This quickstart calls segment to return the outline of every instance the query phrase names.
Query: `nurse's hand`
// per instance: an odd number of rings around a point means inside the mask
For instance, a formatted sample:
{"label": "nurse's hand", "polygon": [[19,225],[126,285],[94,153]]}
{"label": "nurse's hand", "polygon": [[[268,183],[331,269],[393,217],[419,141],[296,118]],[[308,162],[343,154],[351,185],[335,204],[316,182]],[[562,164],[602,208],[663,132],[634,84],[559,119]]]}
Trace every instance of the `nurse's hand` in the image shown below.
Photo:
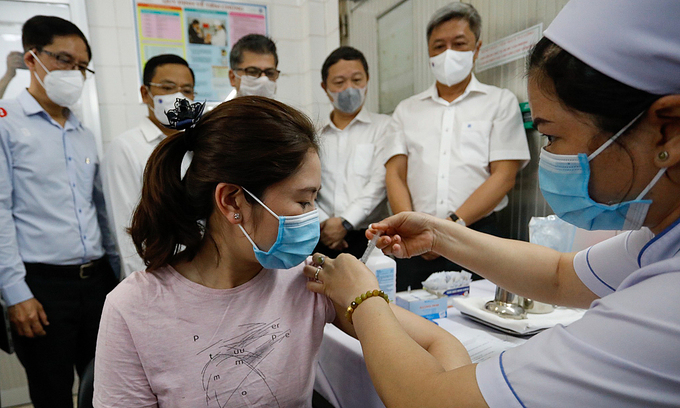
{"label": "nurse's hand", "polygon": [[313,264],[305,266],[303,270],[304,274],[311,279],[307,284],[307,288],[316,293],[324,294],[337,304],[346,307],[358,296],[368,291],[379,289],[378,282],[374,274],[360,261],[350,254],[341,254],[334,260],[316,252],[312,258]]}
{"label": "nurse's hand", "polygon": [[403,212],[376,223],[371,224],[367,230],[366,235],[368,239],[372,239],[375,233],[379,231],[383,234],[379,239],[376,246],[381,249],[386,254],[392,254],[399,258],[408,258],[433,252],[435,246],[436,236],[435,231],[437,222],[437,218],[425,214],[413,212]]}

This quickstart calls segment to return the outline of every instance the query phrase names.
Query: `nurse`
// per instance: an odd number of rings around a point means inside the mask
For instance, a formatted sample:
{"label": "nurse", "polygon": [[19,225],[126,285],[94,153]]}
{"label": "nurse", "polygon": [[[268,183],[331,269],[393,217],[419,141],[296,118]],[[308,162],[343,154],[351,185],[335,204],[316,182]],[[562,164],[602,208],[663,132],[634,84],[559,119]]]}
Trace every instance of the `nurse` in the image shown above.
{"label": "nurse", "polygon": [[[378,287],[373,274],[349,255],[327,260],[309,289],[329,295],[335,302],[350,306],[348,314],[360,339],[369,373],[386,406],[620,407],[680,406],[680,307],[677,298],[680,287],[680,29],[680,1],[641,2],[634,0],[571,0],[558,15],[530,56],[528,67],[528,88],[534,123],[549,140],[540,157],[539,176],[542,193],[558,216],[582,228],[632,230],[576,254],[563,254],[541,246],[496,238],[424,214],[402,213],[373,225],[366,236],[382,231],[378,246],[402,259],[432,251],[474,271],[514,293],[548,303],[589,308],[582,319],[566,327],[559,325],[531,338],[528,342],[477,365],[469,364],[448,371],[410,342],[384,302],[374,297],[351,304],[356,296]],[[316,271],[310,265],[303,270],[308,277]],[[463,348],[454,348],[451,354],[466,354]]]}

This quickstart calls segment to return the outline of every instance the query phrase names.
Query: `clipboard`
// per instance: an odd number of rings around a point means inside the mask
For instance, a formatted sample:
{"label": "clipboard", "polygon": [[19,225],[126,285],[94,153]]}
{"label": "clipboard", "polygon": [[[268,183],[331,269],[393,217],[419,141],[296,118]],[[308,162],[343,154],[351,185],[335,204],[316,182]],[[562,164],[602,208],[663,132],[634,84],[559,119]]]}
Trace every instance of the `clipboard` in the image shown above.
{"label": "clipboard", "polygon": [[5,302],[0,298],[0,312],[3,316],[0,316],[0,349],[4,351],[9,354],[14,353],[14,348],[11,331],[11,326],[7,306]]}

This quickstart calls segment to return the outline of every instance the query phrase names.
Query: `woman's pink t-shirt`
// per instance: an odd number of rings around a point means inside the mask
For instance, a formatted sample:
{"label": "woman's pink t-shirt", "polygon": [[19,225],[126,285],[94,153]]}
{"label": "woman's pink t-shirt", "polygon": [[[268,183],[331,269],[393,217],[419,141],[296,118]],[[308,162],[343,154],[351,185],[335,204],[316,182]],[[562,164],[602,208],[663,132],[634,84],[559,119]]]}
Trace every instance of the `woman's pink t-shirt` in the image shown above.
{"label": "woman's pink t-shirt", "polygon": [[306,290],[307,278],[302,275],[302,265],[288,270],[263,270],[249,282],[232,289],[212,289],[190,281],[169,266],[150,272],[135,272],[118,285],[107,297],[102,316],[96,350],[94,407],[310,407],[314,378],[314,365],[326,322],[334,321],[335,313],[332,303],[325,297]]}

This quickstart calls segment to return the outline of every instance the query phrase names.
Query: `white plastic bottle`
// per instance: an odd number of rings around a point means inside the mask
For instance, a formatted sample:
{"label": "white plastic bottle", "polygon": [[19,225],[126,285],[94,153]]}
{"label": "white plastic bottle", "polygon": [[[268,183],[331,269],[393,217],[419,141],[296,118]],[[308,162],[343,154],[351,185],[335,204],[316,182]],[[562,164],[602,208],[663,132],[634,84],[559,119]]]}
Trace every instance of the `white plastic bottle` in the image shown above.
{"label": "white plastic bottle", "polygon": [[384,255],[380,249],[375,248],[371,253],[365,265],[376,275],[379,285],[380,290],[387,294],[391,302],[395,301],[396,292],[396,261],[388,256]]}

